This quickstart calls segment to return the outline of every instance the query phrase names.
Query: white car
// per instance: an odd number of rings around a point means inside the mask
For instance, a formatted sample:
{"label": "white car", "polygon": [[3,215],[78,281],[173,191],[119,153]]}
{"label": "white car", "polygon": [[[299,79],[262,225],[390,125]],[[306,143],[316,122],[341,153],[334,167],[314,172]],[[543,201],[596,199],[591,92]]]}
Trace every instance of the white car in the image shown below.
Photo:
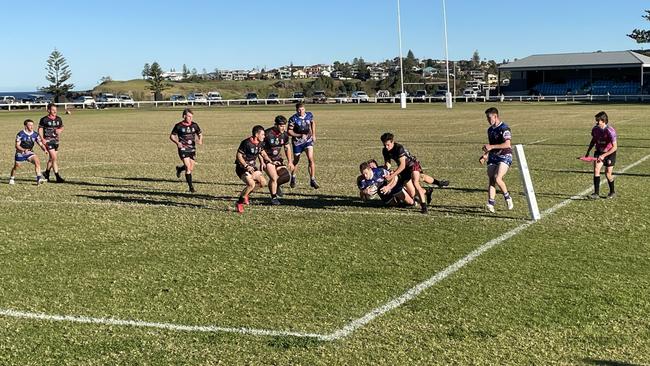
{"label": "white car", "polygon": [[207,104],[208,100],[204,93],[190,93],[188,96],[187,100],[194,103],[195,104]]}
{"label": "white car", "polygon": [[352,93],[351,98],[354,102],[369,102],[369,97],[365,91],[356,91]]}
{"label": "white car", "polygon": [[119,95],[118,97],[119,103],[120,101],[121,106],[131,107],[135,107],[135,102],[130,95]]}
{"label": "white car", "polygon": [[97,98],[97,102],[99,103],[100,107],[114,106],[118,106],[119,104],[119,100],[111,93],[100,93]]}
{"label": "white car", "polygon": [[478,95],[476,91],[468,88],[463,91],[463,96],[466,97],[476,99]]}
{"label": "white car", "polygon": [[91,96],[80,96],[72,100],[75,105],[75,107],[90,108],[94,108],[96,107],[96,103],[95,99]]}
{"label": "white car", "polygon": [[207,101],[211,103],[220,103],[222,100],[223,99],[220,93],[216,91],[212,91],[214,92],[209,92],[207,95]]}

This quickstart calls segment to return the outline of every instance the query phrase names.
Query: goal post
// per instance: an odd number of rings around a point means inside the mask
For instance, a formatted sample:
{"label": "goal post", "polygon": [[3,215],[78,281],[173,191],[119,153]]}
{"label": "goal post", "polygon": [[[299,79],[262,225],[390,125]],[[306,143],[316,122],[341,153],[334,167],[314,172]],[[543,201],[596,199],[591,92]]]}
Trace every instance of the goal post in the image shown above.
{"label": "goal post", "polygon": [[520,175],[527,201],[531,219],[534,221],[540,220],[541,216],[539,210],[533,185],[524,151],[523,144],[515,144],[515,153],[516,157],[519,167]]}

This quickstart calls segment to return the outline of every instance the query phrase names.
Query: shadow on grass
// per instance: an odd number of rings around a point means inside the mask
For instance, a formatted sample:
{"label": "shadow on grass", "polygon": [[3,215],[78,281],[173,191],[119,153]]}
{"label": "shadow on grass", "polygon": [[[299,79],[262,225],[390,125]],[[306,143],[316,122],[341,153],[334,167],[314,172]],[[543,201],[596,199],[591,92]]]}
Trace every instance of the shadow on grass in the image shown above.
{"label": "shadow on grass", "polygon": [[[556,173],[579,174],[593,174],[593,170],[577,170],[557,169],[531,169],[534,171],[549,172]],[[614,175],[619,176],[642,177],[650,177],[650,174],[632,173],[619,173],[614,170]],[[604,173],[601,173],[601,176],[604,176]]]}
{"label": "shadow on grass", "polygon": [[277,336],[269,340],[268,344],[270,347],[282,350],[296,349],[297,348],[304,349],[316,347],[321,346],[324,342],[312,338],[281,336]]}
{"label": "shadow on grass", "polygon": [[[184,176],[179,179],[158,178],[150,177],[105,177],[103,178],[117,180],[131,181],[151,183],[185,183]],[[210,183],[195,180],[192,182],[196,183],[207,184],[212,184]]]}
{"label": "shadow on grass", "polygon": [[91,187],[117,188],[137,188],[139,187],[134,185],[128,184],[122,185],[102,183],[95,183],[83,181],[71,180],[67,180],[63,183],[47,183],[50,184],[54,184],[71,185]]}
{"label": "shadow on grass", "polygon": [[642,366],[639,364],[635,364],[626,362],[611,360],[603,360],[587,358],[582,360],[583,362],[594,365],[601,366]]}
{"label": "shadow on grass", "polygon": [[127,195],[152,196],[175,197],[192,198],[210,200],[217,200],[232,201],[237,198],[234,196],[217,196],[204,194],[185,192],[160,191],[148,190],[118,189],[116,190],[95,190],[95,192],[100,193],[107,193]]}
{"label": "shadow on grass", "polygon": [[518,220],[524,220],[526,219],[511,216],[501,215],[497,212],[498,213],[491,213],[487,211],[485,207],[481,206],[466,206],[440,205],[430,204],[429,206],[430,210],[436,212],[449,214],[457,216],[483,217],[499,219]]}
{"label": "shadow on grass", "polygon": [[144,198],[133,198],[113,195],[113,196],[85,195],[76,195],[79,197],[106,202],[138,204],[163,206],[172,207],[195,208],[208,209],[209,207],[200,204],[188,203],[177,202],[169,200],[156,200]]}

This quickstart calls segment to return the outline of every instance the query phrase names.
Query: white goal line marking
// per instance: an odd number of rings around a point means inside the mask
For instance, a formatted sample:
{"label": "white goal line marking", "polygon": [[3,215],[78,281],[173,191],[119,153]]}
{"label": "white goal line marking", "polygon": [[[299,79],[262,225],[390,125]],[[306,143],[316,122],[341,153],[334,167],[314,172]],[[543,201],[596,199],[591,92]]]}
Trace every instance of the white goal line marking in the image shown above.
{"label": "white goal line marking", "polygon": [[[286,336],[316,339],[322,341],[335,341],[349,336],[375,319],[413,299],[424,291],[453,274],[495,246],[511,238],[572,202],[573,200],[580,199],[591,191],[592,186],[542,212],[540,220],[527,222],[520,225],[496,238],[485,243],[467,255],[426,280],[409,289],[401,295],[372,310],[361,317],[350,322],[343,327],[329,334],[323,334],[250,328],[243,327],[239,328],[212,326],[196,326],[166,323],[161,323],[110,318],[97,318],[81,316],[59,315],[4,309],[0,309],[0,316],[19,318],[94,324],[154,328],[176,331],[197,332],[216,332],[235,333],[259,336]],[[649,159],[650,155],[646,156],[619,171],[615,175],[624,173]]]}

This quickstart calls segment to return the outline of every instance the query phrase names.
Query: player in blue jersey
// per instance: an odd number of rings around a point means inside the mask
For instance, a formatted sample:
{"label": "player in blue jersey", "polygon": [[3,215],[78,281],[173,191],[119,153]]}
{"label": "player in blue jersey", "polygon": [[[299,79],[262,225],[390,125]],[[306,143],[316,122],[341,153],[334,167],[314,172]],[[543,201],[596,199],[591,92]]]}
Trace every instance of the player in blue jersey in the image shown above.
{"label": "player in blue jersey", "polygon": [[[383,203],[389,206],[395,206],[401,203],[408,205],[413,205],[415,200],[408,194],[403,182],[396,176],[389,181],[387,178],[390,173],[387,169],[377,166],[376,161],[372,160],[367,162],[361,163],[360,168],[361,175],[357,178],[357,185],[360,191],[360,198],[365,201],[370,199],[376,194],[379,196]],[[412,184],[409,180],[406,184]]]}
{"label": "player in blue jersey", "polygon": [[[289,182],[291,173],[293,169],[293,155],[289,146],[290,142],[288,134],[286,130],[287,126],[287,118],[281,115],[275,116],[274,126],[266,130],[263,147],[271,162],[267,164],[263,164],[263,169],[269,177],[269,191],[271,195],[271,202],[274,206],[280,204],[278,197],[282,197],[281,185]],[[282,155],[282,149],[287,159],[286,166]]]}
{"label": "player in blue jersey", "polygon": [[39,122],[38,131],[40,138],[47,148],[48,155],[48,159],[44,176],[46,180],[50,180],[50,170],[54,170],[57,183],[63,183],[64,179],[59,175],[58,156],[58,151],[61,133],[63,132],[64,128],[63,121],[57,114],[57,106],[50,102],[47,106],[48,115],[41,118]]}
{"label": "player in blue jersey", "polygon": [[483,154],[478,161],[482,164],[487,163],[487,174],[489,179],[487,209],[494,214],[495,206],[496,186],[498,186],[502,193],[507,206],[508,210],[512,210],[514,206],[506,185],[503,179],[512,163],[511,132],[510,127],[500,119],[498,110],[492,106],[485,111],[486,118],[490,126],[487,131],[489,143],[482,146]]}
{"label": "player in blue jersey", "polygon": [[296,186],[296,177],[297,165],[300,159],[302,152],[306,153],[308,159],[310,180],[310,186],[315,189],[319,188],[315,176],[314,145],[316,141],[316,125],[312,112],[306,112],[304,103],[296,103],[296,113],[290,117],[288,127],[288,133],[292,138],[292,142],[294,157],[293,161],[294,165],[294,169],[291,176],[290,187],[293,188]]}
{"label": "player in blue jersey", "polygon": [[44,152],[47,152],[47,148],[43,143],[38,133],[34,129],[34,122],[30,119],[24,120],[24,129],[19,132],[16,136],[15,149],[15,162],[10,174],[9,184],[15,184],[15,173],[22,163],[27,162],[34,164],[36,177],[36,183],[40,184],[45,182],[45,180],[41,175],[40,161],[37,155],[33,151],[34,145],[38,144]]}
{"label": "player in blue jersey", "polygon": [[175,124],[169,136],[170,140],[176,144],[178,149],[178,155],[182,162],[182,165],[176,167],[176,175],[179,179],[181,174],[185,170],[185,177],[190,192],[194,194],[195,190],[193,183],[192,174],[195,163],[196,149],[197,144],[201,145],[203,142],[202,130],[197,123],[193,121],[193,113],[191,109],[185,108],[182,113],[183,120]]}

